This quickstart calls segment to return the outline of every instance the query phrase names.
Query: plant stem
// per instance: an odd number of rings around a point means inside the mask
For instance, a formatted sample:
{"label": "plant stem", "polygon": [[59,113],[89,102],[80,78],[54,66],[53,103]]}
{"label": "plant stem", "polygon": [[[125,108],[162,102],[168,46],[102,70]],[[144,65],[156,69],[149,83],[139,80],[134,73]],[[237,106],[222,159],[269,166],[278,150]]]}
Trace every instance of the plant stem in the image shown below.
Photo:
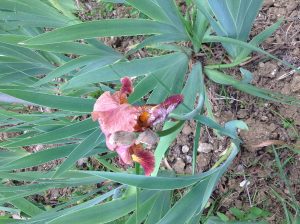
{"label": "plant stem", "polygon": [[[136,187],[136,224],[138,224],[138,214],[139,202],[140,188]],[[139,163],[135,163],[135,169],[136,175],[139,175],[140,171],[140,165]]]}
{"label": "plant stem", "polygon": [[136,175],[139,175],[140,173],[140,164],[139,163],[135,163],[135,171]]}

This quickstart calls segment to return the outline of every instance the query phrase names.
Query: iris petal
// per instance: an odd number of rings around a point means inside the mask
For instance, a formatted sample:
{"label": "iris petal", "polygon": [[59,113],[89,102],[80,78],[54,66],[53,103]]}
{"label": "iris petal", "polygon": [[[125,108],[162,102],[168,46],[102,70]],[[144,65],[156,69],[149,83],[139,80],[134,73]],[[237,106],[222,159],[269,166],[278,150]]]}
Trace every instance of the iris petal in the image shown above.
{"label": "iris petal", "polygon": [[126,164],[131,165],[132,163],[132,158],[129,151],[130,146],[120,146],[116,148],[116,151],[120,157],[122,161]]}
{"label": "iris petal", "polygon": [[135,145],[130,148],[130,151],[134,152],[132,154],[132,160],[140,164],[143,168],[146,176],[149,176],[153,172],[155,164],[155,159],[153,153],[149,151],[142,149],[144,148],[140,145]]}

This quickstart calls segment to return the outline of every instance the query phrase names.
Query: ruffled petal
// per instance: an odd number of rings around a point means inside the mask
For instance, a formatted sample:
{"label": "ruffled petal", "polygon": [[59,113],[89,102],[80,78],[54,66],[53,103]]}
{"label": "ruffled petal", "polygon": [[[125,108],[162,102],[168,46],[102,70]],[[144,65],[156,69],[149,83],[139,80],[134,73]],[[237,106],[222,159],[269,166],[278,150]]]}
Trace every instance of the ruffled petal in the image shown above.
{"label": "ruffled petal", "polygon": [[175,95],[174,95],[167,98],[164,102],[160,104],[161,106],[161,107],[165,108],[168,112],[169,113],[176,108],[179,104],[183,102],[184,98],[183,95],[179,94]]}
{"label": "ruffled petal", "polygon": [[131,165],[132,163],[132,159],[131,155],[129,151],[130,146],[120,146],[116,148],[116,151],[121,159],[125,164]]}
{"label": "ruffled petal", "polygon": [[167,98],[165,101],[158,105],[151,108],[149,112],[151,116],[150,117],[148,122],[152,125],[157,125],[155,124],[161,123],[166,120],[167,116],[181,103],[183,102],[183,95],[179,94],[178,95],[174,95]]}
{"label": "ruffled petal", "polygon": [[130,148],[132,160],[140,164],[143,168],[146,176],[150,176],[154,169],[155,163],[155,159],[153,153],[149,151],[142,149],[144,148],[140,145],[134,145]]}
{"label": "ruffled petal", "polygon": [[116,148],[118,146],[116,145],[110,140],[112,139],[111,134],[108,134],[104,133],[106,138],[106,144],[107,148],[111,150],[111,151],[115,151]]}
{"label": "ruffled petal", "polygon": [[131,80],[127,77],[123,77],[125,78],[121,79],[122,86],[120,91],[117,91],[113,94],[107,91],[105,92],[99,97],[94,105],[94,109],[93,110],[94,112],[98,111],[102,112],[105,111],[109,111],[113,109],[115,109],[121,104],[125,103],[127,100],[127,95],[132,93],[134,89],[133,88]]}
{"label": "ruffled petal", "polygon": [[144,132],[140,133],[137,139],[136,140],[136,144],[140,144],[141,143],[145,144],[149,146],[151,146],[155,144],[159,141],[159,137],[158,136],[155,132],[150,129],[146,129]]}
{"label": "ruffled petal", "polygon": [[136,126],[138,115],[138,110],[134,107],[128,104],[123,104],[121,105],[120,105],[115,109],[108,111],[102,112],[98,112],[98,119],[101,128],[104,133],[112,133],[120,131],[131,132],[135,131],[134,127]]}
{"label": "ruffled petal", "polygon": [[137,133],[133,132],[118,131],[118,132],[113,133],[110,138],[110,142],[115,145],[118,146],[129,146],[135,143],[136,140],[138,136]]}
{"label": "ruffled petal", "polygon": [[109,111],[115,109],[120,105],[120,101],[119,98],[114,95],[110,95],[112,94],[109,92],[104,92],[97,100],[95,104],[94,103],[94,108],[93,112],[102,112]]}
{"label": "ruffled petal", "polygon": [[134,90],[131,79],[129,77],[125,77],[121,79],[122,87],[121,86],[121,91],[119,91],[123,94],[126,94],[127,95],[131,94]]}
{"label": "ruffled petal", "polygon": [[[92,112],[92,116],[93,120],[98,120],[101,128],[103,132],[107,134],[112,133],[119,131],[125,131],[130,132],[134,131],[134,128],[136,125],[139,112],[137,108],[126,103],[127,99],[127,95],[123,94],[119,91],[118,91],[112,95],[110,92],[106,92],[101,95],[96,102],[94,106],[94,111]],[[124,81],[124,86],[126,93],[131,90],[127,88],[132,88],[131,81],[126,80],[128,81]]]}

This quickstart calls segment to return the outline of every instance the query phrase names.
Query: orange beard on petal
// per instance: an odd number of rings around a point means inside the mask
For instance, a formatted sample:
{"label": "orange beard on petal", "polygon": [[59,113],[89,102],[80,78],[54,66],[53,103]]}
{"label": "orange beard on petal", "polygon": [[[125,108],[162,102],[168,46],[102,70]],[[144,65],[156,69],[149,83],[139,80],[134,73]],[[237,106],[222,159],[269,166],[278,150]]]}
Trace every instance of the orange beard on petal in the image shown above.
{"label": "orange beard on petal", "polygon": [[154,169],[155,161],[153,154],[149,151],[144,150],[142,145],[140,144],[136,145],[134,145],[130,147],[129,151],[131,155],[133,161],[139,163],[143,168],[146,176],[150,176]]}
{"label": "orange beard on petal", "polygon": [[121,95],[120,98],[120,104],[124,104],[128,103],[127,95],[123,96],[125,95]]}
{"label": "orange beard on petal", "polygon": [[119,91],[117,91],[112,95],[117,98],[119,102],[119,104],[124,104],[128,103],[128,98],[127,94],[123,93]]}
{"label": "orange beard on petal", "polygon": [[150,111],[153,106],[151,105],[146,105],[142,106],[136,106],[140,112],[139,117],[138,115],[137,123],[135,127],[135,130],[139,132],[143,131],[150,127],[152,125],[149,123],[150,115],[151,117]]}
{"label": "orange beard on petal", "polygon": [[148,121],[148,120],[150,116],[150,115],[147,111],[143,111],[138,118],[138,122],[141,127],[145,127],[145,128],[149,126]]}

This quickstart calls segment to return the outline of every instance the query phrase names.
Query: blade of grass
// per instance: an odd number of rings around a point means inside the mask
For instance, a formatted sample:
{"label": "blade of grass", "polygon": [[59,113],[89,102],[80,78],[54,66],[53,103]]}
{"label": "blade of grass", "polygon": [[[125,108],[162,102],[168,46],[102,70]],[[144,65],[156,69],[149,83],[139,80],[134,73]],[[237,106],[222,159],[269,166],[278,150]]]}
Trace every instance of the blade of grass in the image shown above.
{"label": "blade of grass", "polygon": [[272,147],[272,149],[275,156],[275,160],[280,173],[280,176],[283,181],[289,192],[289,196],[290,196],[296,209],[296,213],[299,214],[300,211],[299,210],[300,207],[298,202],[296,198],[291,189],[290,183],[287,178],[285,174],[278,154],[276,149],[273,144]]}

